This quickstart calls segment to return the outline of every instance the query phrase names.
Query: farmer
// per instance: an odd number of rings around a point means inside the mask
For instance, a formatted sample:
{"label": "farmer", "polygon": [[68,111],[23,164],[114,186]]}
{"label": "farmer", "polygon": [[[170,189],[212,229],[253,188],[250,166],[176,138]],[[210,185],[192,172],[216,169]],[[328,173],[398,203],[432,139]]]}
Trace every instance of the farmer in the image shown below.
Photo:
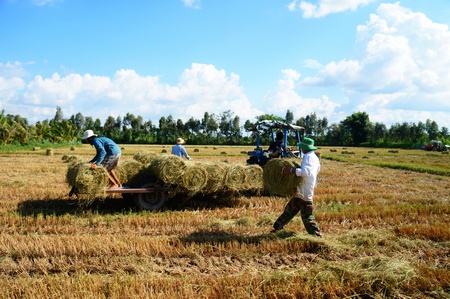
{"label": "farmer", "polygon": [[181,138],[177,138],[177,144],[172,147],[172,151],[171,154],[178,156],[181,158],[186,157],[187,160],[191,160],[190,156],[188,155],[186,150],[182,144],[184,144],[184,140]]}
{"label": "farmer", "polygon": [[276,135],[276,141],[273,141],[270,145],[268,149],[268,156],[274,158],[274,157],[278,157],[281,155],[282,151],[285,151],[284,138],[284,134],[282,131],[278,131]]}
{"label": "farmer", "polygon": [[303,178],[302,183],[297,188],[297,193],[287,204],[282,214],[276,221],[273,226],[273,232],[280,230],[300,211],[302,220],[302,221],[308,233],[322,238],[321,232],[313,215],[313,204],[314,188],[316,187],[317,183],[318,174],[320,170],[320,162],[318,157],[313,151],[317,149],[314,145],[314,140],[310,138],[304,138],[302,142],[298,144],[303,154],[303,158],[300,168],[286,168],[283,170],[284,174],[296,175]]}
{"label": "farmer", "polygon": [[117,167],[121,154],[121,150],[119,146],[112,140],[106,137],[99,137],[90,130],[86,130],[81,138],[82,140],[86,140],[89,144],[95,147],[96,151],[96,156],[88,162],[92,164],[90,169],[96,169],[98,165],[102,165],[108,172],[109,181],[112,185],[107,189],[111,189],[122,186],[113,170]]}

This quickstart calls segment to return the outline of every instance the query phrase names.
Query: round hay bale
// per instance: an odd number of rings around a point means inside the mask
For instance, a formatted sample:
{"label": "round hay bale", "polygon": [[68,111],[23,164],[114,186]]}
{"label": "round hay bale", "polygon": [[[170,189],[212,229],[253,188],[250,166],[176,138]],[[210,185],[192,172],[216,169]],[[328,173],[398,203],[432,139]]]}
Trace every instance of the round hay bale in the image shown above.
{"label": "round hay bale", "polygon": [[179,182],[185,170],[186,165],[182,158],[174,155],[164,155],[156,157],[151,164],[151,169],[154,174],[166,184],[176,185],[180,183]]}
{"label": "round hay bale", "polygon": [[70,148],[71,151],[74,151],[75,149],[74,145],[73,147],[72,145]]}
{"label": "round hay bale", "polygon": [[221,162],[214,163],[204,163],[203,166],[207,172],[208,179],[206,184],[202,191],[204,193],[211,194],[223,189],[225,185],[225,180],[227,169],[229,166],[228,164]]}
{"label": "round hay bale", "polygon": [[187,162],[184,172],[179,182],[179,186],[188,191],[191,195],[195,194],[199,192],[207,185],[208,179],[208,173],[204,167],[199,163]]}
{"label": "round hay bale", "polygon": [[33,151],[37,151],[41,149],[40,147],[33,147]]}
{"label": "round hay bale", "polygon": [[149,151],[138,151],[133,157],[133,159],[143,164],[150,164],[153,160],[153,159],[157,157],[157,154]]}
{"label": "round hay bale", "polygon": [[296,194],[297,190],[297,186],[301,183],[302,179],[294,174],[284,174],[283,170],[288,167],[294,168],[295,167],[299,167],[298,159],[271,159],[264,167],[263,176],[263,180],[264,186],[270,194],[274,195],[285,196],[292,196]]}
{"label": "round hay bale", "polygon": [[194,152],[199,152],[199,149],[196,148],[195,150],[194,148]]}
{"label": "round hay bale", "polygon": [[160,152],[163,153],[167,153],[167,151],[168,150],[164,149]]}
{"label": "round hay bale", "polygon": [[228,154],[224,151],[219,154],[223,155],[227,155]]}
{"label": "round hay bale", "polygon": [[119,164],[114,171],[122,184],[128,186],[132,185],[136,186],[139,182],[135,182],[136,178],[136,177],[141,170],[144,166],[144,164],[138,161],[134,160],[127,160],[120,163]]}
{"label": "round hay bale", "polygon": [[245,181],[244,186],[243,186],[245,190],[256,190],[254,191],[260,190],[264,187],[263,180],[263,169],[259,165],[253,164],[245,167]]}
{"label": "round hay bale", "polygon": [[53,149],[49,148],[46,150],[46,155],[48,156],[52,156],[53,154]]}
{"label": "round hay bale", "polygon": [[240,191],[244,189],[243,187],[245,183],[245,177],[246,175],[245,166],[238,164],[230,164],[228,168],[227,169],[225,179],[225,188],[234,191]]}
{"label": "round hay bale", "polygon": [[73,164],[69,166],[66,176],[66,180],[71,187],[76,187],[82,199],[90,201],[100,196],[106,197],[105,191],[109,183],[108,174],[105,168],[101,167],[98,167],[94,170],[92,170],[90,164],[81,162],[77,164]]}

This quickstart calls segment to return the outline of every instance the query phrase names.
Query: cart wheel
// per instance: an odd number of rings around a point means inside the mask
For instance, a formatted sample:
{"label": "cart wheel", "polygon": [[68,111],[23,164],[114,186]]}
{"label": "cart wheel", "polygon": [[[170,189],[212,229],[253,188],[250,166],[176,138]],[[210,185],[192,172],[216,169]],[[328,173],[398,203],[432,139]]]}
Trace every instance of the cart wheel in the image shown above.
{"label": "cart wheel", "polygon": [[[150,210],[148,211],[158,210],[162,208],[168,199],[168,195],[167,191],[156,191],[149,193],[142,193],[136,194],[136,205],[138,209],[143,210]],[[141,188],[148,188],[155,187],[155,182],[149,182],[142,185],[141,184]]]}

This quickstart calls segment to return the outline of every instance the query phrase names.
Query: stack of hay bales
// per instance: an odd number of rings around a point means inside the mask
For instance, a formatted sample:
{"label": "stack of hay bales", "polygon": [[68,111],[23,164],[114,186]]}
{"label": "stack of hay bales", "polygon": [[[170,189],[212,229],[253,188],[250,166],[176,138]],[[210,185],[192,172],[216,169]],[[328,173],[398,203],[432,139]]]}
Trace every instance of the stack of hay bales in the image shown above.
{"label": "stack of hay bales", "polygon": [[[249,191],[258,192],[263,188],[263,172],[261,167],[257,165],[246,166],[221,162],[200,162],[186,161],[176,155],[157,155],[150,152],[139,152],[134,155],[132,160],[121,161],[114,171],[123,185],[136,188],[149,179],[157,180],[162,184],[173,189],[172,195],[182,191],[187,197],[199,194],[214,194]],[[103,167],[99,167],[95,170],[90,170],[90,164],[81,162],[77,159],[66,157],[66,161],[72,160],[76,161],[69,164],[66,180],[71,187],[76,187],[82,198],[88,199],[105,197],[105,191],[109,184],[107,171]]]}
{"label": "stack of hay bales", "polygon": [[288,158],[284,159],[272,159],[265,165],[263,175],[263,184],[266,189],[270,194],[279,196],[290,197],[296,194],[297,190],[297,186],[301,183],[302,179],[294,174],[284,174],[283,171],[286,168],[295,168],[300,167],[299,159],[295,158]]}

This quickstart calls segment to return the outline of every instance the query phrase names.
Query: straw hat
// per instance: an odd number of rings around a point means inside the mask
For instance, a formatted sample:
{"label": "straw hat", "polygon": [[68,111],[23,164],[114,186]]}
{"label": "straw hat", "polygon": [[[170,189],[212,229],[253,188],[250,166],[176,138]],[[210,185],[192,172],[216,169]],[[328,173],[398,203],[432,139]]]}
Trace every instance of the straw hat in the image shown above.
{"label": "straw hat", "polygon": [[177,138],[177,144],[183,144],[185,142],[184,139],[180,138]]}
{"label": "straw hat", "polygon": [[81,138],[83,140],[87,139],[94,136],[97,136],[97,134],[94,134],[92,130],[86,130]]}

